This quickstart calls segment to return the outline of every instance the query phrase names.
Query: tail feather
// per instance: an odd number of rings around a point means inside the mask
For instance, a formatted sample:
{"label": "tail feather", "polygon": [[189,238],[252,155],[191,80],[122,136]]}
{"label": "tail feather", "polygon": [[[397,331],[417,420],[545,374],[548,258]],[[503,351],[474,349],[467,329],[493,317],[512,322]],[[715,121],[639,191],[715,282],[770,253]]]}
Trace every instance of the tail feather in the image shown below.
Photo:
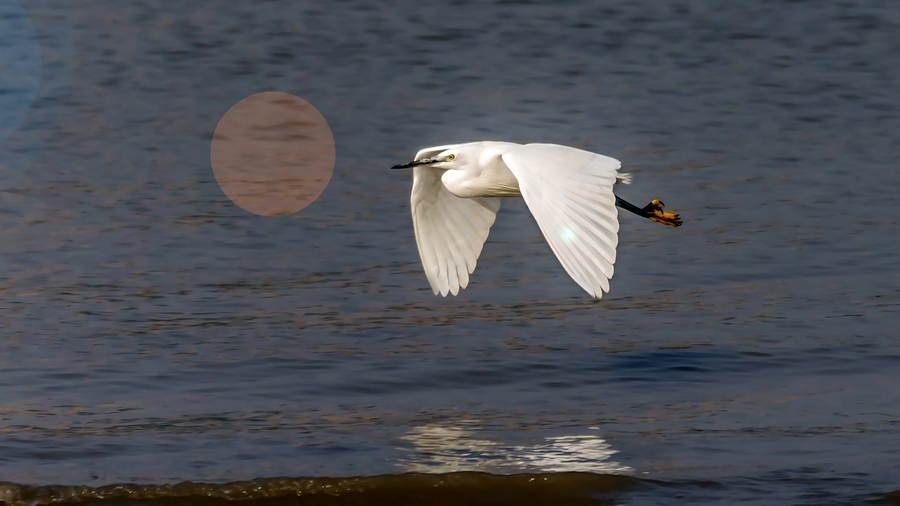
{"label": "tail feather", "polygon": [[631,184],[633,179],[632,175],[629,173],[624,173],[620,172],[616,174],[616,183],[623,184]]}

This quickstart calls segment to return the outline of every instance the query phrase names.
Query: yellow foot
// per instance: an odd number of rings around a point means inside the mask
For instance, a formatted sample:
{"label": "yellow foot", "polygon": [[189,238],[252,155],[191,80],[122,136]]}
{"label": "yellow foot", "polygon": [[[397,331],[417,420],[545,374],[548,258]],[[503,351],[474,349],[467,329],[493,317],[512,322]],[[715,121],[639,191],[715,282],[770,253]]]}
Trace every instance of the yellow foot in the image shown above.
{"label": "yellow foot", "polygon": [[643,209],[645,217],[654,222],[661,223],[668,226],[677,227],[682,225],[682,221],[678,214],[667,213],[663,211],[664,203],[655,198],[646,206]]}

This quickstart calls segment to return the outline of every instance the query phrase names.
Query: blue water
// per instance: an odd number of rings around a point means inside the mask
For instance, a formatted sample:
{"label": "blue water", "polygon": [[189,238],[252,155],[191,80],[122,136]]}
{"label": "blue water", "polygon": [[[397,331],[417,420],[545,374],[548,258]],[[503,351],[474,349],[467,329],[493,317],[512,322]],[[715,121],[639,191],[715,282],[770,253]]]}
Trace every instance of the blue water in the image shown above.
{"label": "blue water", "polygon": [[0,116],[0,140],[2,140],[18,127],[31,107],[40,84],[41,61],[39,41],[29,18],[20,5],[14,0],[4,0],[0,6],[0,65],[3,69],[3,76],[0,82],[0,108],[3,112]]}
{"label": "blue water", "polygon": [[[68,92],[63,101],[39,100],[0,152],[0,481],[26,485],[166,484],[186,480],[216,483],[260,478],[370,476],[409,472],[554,473],[564,471],[624,475],[652,485],[627,489],[615,498],[618,504],[704,503],[815,504],[860,503],[900,489],[900,339],[898,113],[898,10],[889,1],[651,2],[376,3],[352,0],[334,3],[100,2],[50,5],[57,15],[31,19],[39,35],[47,29],[39,20],[69,18],[72,28],[72,76],[50,79]],[[410,159],[420,147],[481,139],[564,143],[619,158],[636,180],[619,195],[635,203],[660,198],[686,221],[676,230],[623,214],[612,293],[592,301],[560,268],[522,200],[505,200],[468,289],[455,298],[433,297],[419,263],[409,212],[410,175],[387,168]],[[289,217],[255,217],[230,202],[217,186],[209,164],[209,142],[218,120],[237,100],[268,89],[294,93],[317,107],[334,131],[338,161],[330,185],[315,204]]]}

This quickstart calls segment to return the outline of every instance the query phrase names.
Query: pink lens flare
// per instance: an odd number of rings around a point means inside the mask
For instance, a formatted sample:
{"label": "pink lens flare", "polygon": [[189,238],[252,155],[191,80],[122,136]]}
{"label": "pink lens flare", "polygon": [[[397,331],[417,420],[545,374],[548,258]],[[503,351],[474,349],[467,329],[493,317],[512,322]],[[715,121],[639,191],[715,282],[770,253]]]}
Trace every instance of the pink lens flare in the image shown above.
{"label": "pink lens flare", "polygon": [[321,195],[331,178],[335,162],[335,147],[332,132],[326,120],[311,104],[299,97],[283,92],[262,92],[244,98],[229,109],[217,125],[211,144],[210,153],[211,165],[217,181],[223,191],[235,204],[252,213],[264,216],[276,216],[294,213],[310,205]]}

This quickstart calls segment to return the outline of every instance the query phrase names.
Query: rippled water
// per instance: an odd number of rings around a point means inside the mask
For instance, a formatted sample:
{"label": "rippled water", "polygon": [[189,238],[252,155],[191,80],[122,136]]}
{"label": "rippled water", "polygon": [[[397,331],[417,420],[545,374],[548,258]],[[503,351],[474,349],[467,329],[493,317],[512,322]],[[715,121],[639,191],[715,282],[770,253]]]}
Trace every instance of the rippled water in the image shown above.
{"label": "rippled water", "polygon": [[[896,503],[900,482],[900,310],[898,85],[900,12],[892,1],[769,1],[735,5],[709,1],[423,3],[413,2],[93,2],[21,1],[42,46],[41,84],[28,117],[0,145],[0,477],[0,500],[15,505],[98,501],[204,503],[241,498],[259,502],[362,503],[366,502],[608,504],[717,503],[801,504]],[[522,201],[505,200],[469,288],[455,298],[433,297],[419,265],[408,207],[409,175],[386,169],[424,146],[480,139],[564,143],[615,156],[636,179],[620,196],[637,203],[661,197],[686,223],[674,230],[624,214],[612,293],[590,301],[554,259]],[[253,216],[231,203],[217,186],[209,164],[210,139],[220,117],[241,98],[269,89],[290,92],[314,104],[334,130],[338,166],[319,201],[294,216]]]}

